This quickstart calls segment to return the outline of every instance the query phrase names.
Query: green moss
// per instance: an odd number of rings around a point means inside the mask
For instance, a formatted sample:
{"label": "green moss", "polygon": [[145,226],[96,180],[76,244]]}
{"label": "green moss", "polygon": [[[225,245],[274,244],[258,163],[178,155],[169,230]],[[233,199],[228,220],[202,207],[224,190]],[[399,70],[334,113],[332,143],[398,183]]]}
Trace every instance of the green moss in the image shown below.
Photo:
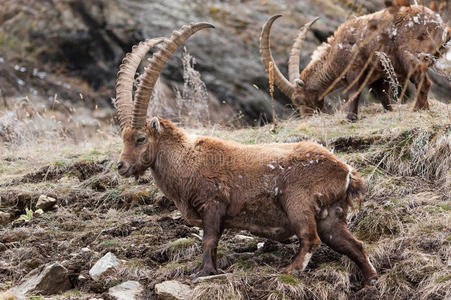
{"label": "green moss", "polygon": [[110,288],[113,287],[121,283],[120,282],[118,279],[114,279],[110,281],[109,281],[107,285],[109,289]]}
{"label": "green moss", "polygon": [[62,167],[66,165],[66,162],[62,161],[55,161],[54,164],[56,167]]}
{"label": "green moss", "polygon": [[290,275],[286,274],[281,274],[279,277],[279,281],[286,284],[293,285],[293,286],[298,284],[298,279]]}
{"label": "green moss", "polygon": [[240,259],[234,264],[237,265],[240,269],[249,270],[253,270],[256,266],[255,262],[254,262],[250,260]]}
{"label": "green moss", "polygon": [[62,296],[66,298],[76,297],[79,298],[83,295],[82,292],[81,292],[77,290],[73,289],[74,290],[70,290],[63,293]]}
{"label": "green moss", "polygon": [[440,284],[440,283],[444,283],[448,281],[451,281],[451,273],[449,274],[447,274],[443,276],[441,276],[435,280],[435,283]]}
{"label": "green moss", "polygon": [[187,266],[185,264],[177,263],[172,263],[168,264],[163,267],[164,269],[169,271],[177,269],[183,269],[185,271],[187,270]]}
{"label": "green moss", "polygon": [[448,229],[447,227],[441,224],[437,224],[435,225],[431,225],[423,226],[422,229],[423,232],[426,233],[442,232]]}
{"label": "green moss", "polygon": [[186,249],[196,244],[196,240],[195,240],[192,238],[182,238],[175,241],[171,242],[170,247],[175,250],[179,250]]}
{"label": "green moss", "polygon": [[439,207],[446,211],[451,211],[451,205],[449,204],[439,204]]}
{"label": "green moss", "polygon": [[108,248],[115,247],[119,246],[119,242],[116,240],[106,240],[100,245],[104,248]]}
{"label": "green moss", "polygon": [[209,10],[210,14],[215,14],[220,12],[220,9],[216,7],[211,6]]}

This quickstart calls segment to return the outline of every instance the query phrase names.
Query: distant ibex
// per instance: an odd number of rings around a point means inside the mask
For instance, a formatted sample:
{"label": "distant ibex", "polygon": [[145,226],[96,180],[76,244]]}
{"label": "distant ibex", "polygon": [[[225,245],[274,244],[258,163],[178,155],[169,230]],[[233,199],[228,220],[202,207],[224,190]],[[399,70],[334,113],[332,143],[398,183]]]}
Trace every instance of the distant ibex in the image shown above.
{"label": "distant ibex", "polygon": [[[273,16],[263,26],[260,42],[260,48],[265,69],[269,70],[271,61],[273,64],[276,86],[293,101],[302,115],[308,115],[323,108],[325,96],[338,88],[345,87],[350,91],[348,120],[356,120],[360,95],[363,87],[370,86],[385,109],[392,110],[389,90],[397,91],[398,87],[393,81],[402,83],[406,86],[409,79],[416,87],[418,93],[414,110],[429,109],[427,97],[431,84],[426,72],[428,67],[443,53],[451,35],[448,27],[436,13],[423,6],[401,6],[407,1],[395,1],[394,6],[372,14],[350,19],[340,26],[327,43],[323,43],[314,53],[311,61],[299,75],[299,57],[303,43],[310,28],[317,19],[307,24],[302,28],[291,49],[288,67],[288,81],[277,68],[271,53],[269,36],[272,24],[280,15]],[[392,81],[392,87],[387,77],[389,71]]]}
{"label": "distant ibex", "polygon": [[[203,227],[203,259],[198,276],[217,274],[216,262],[218,241],[225,228],[245,229],[260,236],[282,241],[295,234],[300,240],[299,253],[285,271],[291,272],[304,270],[312,254],[322,240],[333,249],[350,257],[360,268],[367,284],[373,284],[377,276],[376,272],[365,253],[361,242],[354,238],[348,229],[346,219],[348,208],[356,201],[361,202],[367,186],[356,171],[318,144],[306,141],[292,144],[245,145],[207,137],[200,137],[189,135],[168,120],[156,117],[146,121],[146,114],[151,94],[161,71],[174,52],[190,36],[199,30],[214,27],[204,22],[188,26],[183,26],[179,31],[175,31],[170,38],[149,40],[134,47],[124,60],[118,75],[115,104],[122,132],[123,148],[118,165],[119,174],[126,177],[132,176],[139,177],[149,168],[157,185],[166,196],[174,202],[184,217],[190,224]],[[152,57],[141,78],[133,102],[132,95],[134,77],[137,67],[147,51],[160,42],[158,50]]]}

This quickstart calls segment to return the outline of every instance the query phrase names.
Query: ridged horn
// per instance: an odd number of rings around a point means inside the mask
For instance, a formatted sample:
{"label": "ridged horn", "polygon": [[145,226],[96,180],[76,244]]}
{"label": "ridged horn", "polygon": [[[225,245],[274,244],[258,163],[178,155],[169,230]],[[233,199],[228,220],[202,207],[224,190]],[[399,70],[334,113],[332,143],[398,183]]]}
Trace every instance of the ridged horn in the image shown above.
{"label": "ridged horn", "polygon": [[300,56],[301,50],[307,35],[311,27],[319,18],[317,17],[312,21],[306,24],[301,28],[299,33],[293,44],[290,54],[288,66],[289,81],[294,84],[294,80],[299,78],[300,73],[299,69],[300,61]]}
{"label": "ridged horn", "polygon": [[164,39],[162,43],[157,46],[158,51],[149,59],[149,63],[145,68],[136,92],[135,95],[135,100],[133,110],[132,127],[138,129],[142,128],[146,125],[147,110],[149,102],[153,89],[161,71],[174,53],[189,37],[198,31],[207,28],[214,28],[213,24],[205,23],[195,23],[197,24],[186,25],[182,26],[178,31],[174,31],[169,39]]}
{"label": "ridged horn", "polygon": [[116,91],[116,98],[114,101],[114,105],[117,110],[117,114],[121,130],[121,131],[126,127],[131,126],[133,108],[132,91],[133,91],[134,77],[137,69],[140,63],[147,53],[148,52],[159,43],[163,41],[163,38],[157,38],[153,39],[149,39],[141,42],[137,45],[133,46],[132,51],[126,55],[122,62],[117,76]]}
{"label": "ridged horn", "polygon": [[269,71],[270,62],[272,62],[274,67],[275,81],[277,87],[287,96],[291,99],[293,95],[294,91],[294,87],[284,76],[280,71],[275,62],[271,52],[270,45],[270,33],[271,27],[274,21],[283,15],[274,15],[264,24],[260,38],[260,49],[262,60],[267,71]]}

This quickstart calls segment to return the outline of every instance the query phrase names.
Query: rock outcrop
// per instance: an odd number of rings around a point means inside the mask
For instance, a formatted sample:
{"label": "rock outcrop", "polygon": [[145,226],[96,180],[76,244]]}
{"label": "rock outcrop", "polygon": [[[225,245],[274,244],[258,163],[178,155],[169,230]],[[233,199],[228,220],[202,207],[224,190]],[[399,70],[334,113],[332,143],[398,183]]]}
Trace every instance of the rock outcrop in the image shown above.
{"label": "rock outcrop", "polygon": [[158,296],[158,299],[169,300],[179,300],[188,299],[192,293],[192,289],[187,285],[174,280],[166,281],[155,285],[155,292]]}
{"label": "rock outcrop", "polygon": [[140,283],[136,281],[127,281],[111,288],[108,290],[108,294],[112,297],[117,300],[135,300],[140,299],[139,297],[140,295],[143,291],[144,290]]}
{"label": "rock outcrop", "polygon": [[68,275],[67,269],[62,266],[58,263],[50,263],[33,270],[23,278],[19,285],[9,290],[8,293],[15,296],[20,299],[24,299],[27,295],[53,295],[69,289],[72,287]]}
{"label": "rock outcrop", "polygon": [[[318,15],[321,19],[316,23],[303,48],[301,67],[305,66],[315,48],[322,42],[326,40],[347,17],[376,11],[384,7],[383,1],[319,1],[307,0],[261,1],[257,0],[241,1],[196,1],[168,0],[164,1],[104,0],[85,1],[79,0],[44,1],[4,0],[0,14],[0,33],[2,49],[0,55],[0,89],[3,95],[18,94],[52,97],[57,93],[61,98],[73,101],[86,101],[91,107],[112,105],[110,99],[114,94],[115,77],[121,60],[134,44],[142,39],[168,35],[177,27],[185,23],[202,21],[214,23],[216,28],[198,34],[187,42],[186,47],[197,62],[196,68],[200,73],[210,95],[209,100],[214,108],[211,112],[213,120],[229,120],[238,116],[252,125],[271,119],[271,101],[269,97],[267,75],[261,62],[258,44],[261,27],[270,15],[281,13],[285,16],[274,28],[272,47],[276,61],[282,71],[286,73],[289,48],[300,27]],[[162,73],[162,87],[164,98],[175,99],[174,88],[183,89],[183,69],[180,50]],[[291,102],[276,90],[277,112],[279,116],[285,117],[293,111],[287,107]],[[162,104],[171,107],[168,111],[176,109],[174,101]]]}
{"label": "rock outcrop", "polygon": [[41,195],[38,199],[36,206],[36,209],[41,209],[45,211],[52,208],[55,204],[56,206],[57,201],[56,199],[45,195]]}
{"label": "rock outcrop", "polygon": [[111,270],[119,266],[120,262],[114,254],[110,252],[109,252],[105,255],[95,263],[93,267],[89,270],[89,274],[93,280],[97,280],[100,279],[102,275]]}

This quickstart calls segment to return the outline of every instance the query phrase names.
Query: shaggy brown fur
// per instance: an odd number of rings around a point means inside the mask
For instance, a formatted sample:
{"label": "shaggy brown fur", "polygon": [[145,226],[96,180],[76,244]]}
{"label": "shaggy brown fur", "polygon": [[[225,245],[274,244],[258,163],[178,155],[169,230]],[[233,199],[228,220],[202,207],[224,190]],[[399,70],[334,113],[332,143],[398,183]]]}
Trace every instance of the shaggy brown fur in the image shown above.
{"label": "shaggy brown fur", "polygon": [[367,283],[372,283],[376,277],[376,272],[369,262],[361,243],[353,237],[346,227],[348,207],[354,202],[361,202],[367,186],[356,172],[320,145],[308,141],[292,144],[247,145],[206,137],[199,137],[188,135],[169,121],[161,118],[155,118],[143,129],[125,128],[122,134],[124,145],[120,160],[119,173],[124,176],[139,176],[149,167],[158,186],[167,197],[173,200],[185,219],[191,224],[204,227],[203,243],[204,255],[199,275],[217,274],[216,254],[219,238],[225,228],[246,229],[257,235],[281,241],[295,234],[301,243],[297,256],[287,268],[287,272],[304,270],[312,253],[323,241],[333,249],[350,257],[360,267]]}
{"label": "shaggy brown fur", "polygon": [[399,87],[391,85],[386,72],[381,62],[381,55],[394,67],[394,74],[400,85],[405,85],[409,79],[417,88],[417,97],[414,110],[428,109],[429,105],[427,97],[431,84],[425,70],[421,68],[425,63],[426,69],[437,59],[442,55],[451,36],[448,27],[437,14],[428,8],[421,6],[408,6],[408,1],[395,1],[391,7],[372,14],[350,19],[340,26],[328,42],[320,46],[313,55],[312,60],[300,75],[293,87],[291,98],[302,114],[310,114],[316,110],[323,108],[324,97],[332,91],[345,86],[349,91],[349,111],[348,118],[352,120],[357,119],[359,97],[364,86],[369,86],[374,90],[385,109],[392,110],[389,91]]}
{"label": "shaggy brown fur", "polygon": [[[196,31],[214,27],[206,22],[183,26],[167,39],[153,39],[139,44],[126,56],[118,74],[117,95],[116,105],[124,144],[118,167],[119,175],[139,177],[149,168],[157,185],[168,198],[173,200],[185,219],[191,224],[203,227],[203,258],[199,275],[217,274],[216,262],[218,241],[225,228],[246,229],[258,235],[277,240],[285,240],[295,234],[300,240],[299,253],[285,271],[291,272],[304,270],[313,252],[322,240],[335,250],[348,256],[360,267],[367,284],[373,283],[377,275],[363,250],[362,244],[351,235],[346,226],[347,209],[355,201],[361,203],[366,187],[364,182],[356,172],[320,145],[309,142],[248,146],[212,138],[191,136],[166,119],[156,118],[141,123],[141,117],[146,117],[147,105],[155,83],[164,66],[176,50]],[[133,80],[137,67],[147,51],[160,42],[155,53],[144,70],[133,102],[132,98]]]}

